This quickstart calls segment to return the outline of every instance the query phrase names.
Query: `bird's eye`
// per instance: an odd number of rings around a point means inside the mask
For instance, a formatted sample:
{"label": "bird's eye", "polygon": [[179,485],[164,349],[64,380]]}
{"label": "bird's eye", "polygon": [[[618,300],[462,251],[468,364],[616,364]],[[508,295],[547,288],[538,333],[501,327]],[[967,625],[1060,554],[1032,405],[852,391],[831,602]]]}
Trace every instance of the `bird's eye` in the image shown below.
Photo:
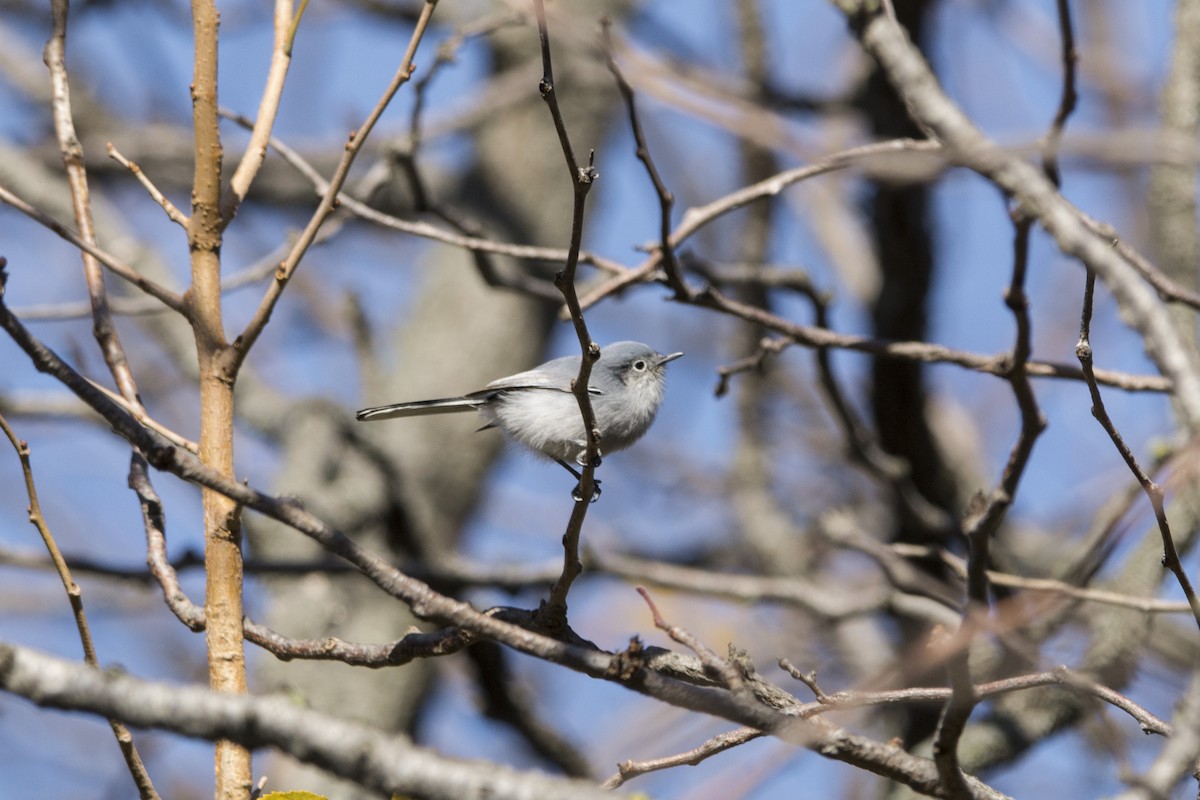
{"label": "bird's eye", "polygon": [[647,361],[639,359],[633,362],[632,366],[635,371],[644,371],[647,367]]}

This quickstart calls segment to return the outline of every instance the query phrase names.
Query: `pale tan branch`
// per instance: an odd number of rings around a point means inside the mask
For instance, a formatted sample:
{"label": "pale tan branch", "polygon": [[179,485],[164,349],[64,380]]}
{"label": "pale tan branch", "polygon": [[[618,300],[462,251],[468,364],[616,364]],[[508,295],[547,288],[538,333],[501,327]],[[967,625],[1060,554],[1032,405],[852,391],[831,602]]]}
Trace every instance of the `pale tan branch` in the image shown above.
{"label": "pale tan branch", "polygon": [[162,207],[169,219],[186,229],[188,222],[187,216],[170,201],[136,163],[129,160],[110,142],[107,146],[108,156],[131,172],[156,203]]}
{"label": "pale tan branch", "polygon": [[232,176],[222,203],[222,216],[224,224],[228,224],[236,213],[261,167],[265,158],[272,129],[275,121],[291,59],[293,44],[299,22],[307,6],[307,0],[302,0],[299,12],[294,12],[292,0],[276,0],[274,12],[274,38],[270,66],[250,140]]}

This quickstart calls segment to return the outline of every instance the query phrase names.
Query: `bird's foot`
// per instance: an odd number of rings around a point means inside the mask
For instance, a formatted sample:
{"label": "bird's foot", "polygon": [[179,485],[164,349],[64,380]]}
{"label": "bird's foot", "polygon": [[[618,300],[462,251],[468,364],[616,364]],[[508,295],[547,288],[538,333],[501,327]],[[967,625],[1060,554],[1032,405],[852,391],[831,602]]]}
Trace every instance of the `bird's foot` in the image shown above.
{"label": "bird's foot", "polygon": [[[590,501],[592,503],[596,502],[599,498],[601,494],[600,480],[597,479],[593,481],[593,492]],[[572,492],[572,499],[577,502],[582,502],[583,498],[582,493],[582,482],[576,484]]]}

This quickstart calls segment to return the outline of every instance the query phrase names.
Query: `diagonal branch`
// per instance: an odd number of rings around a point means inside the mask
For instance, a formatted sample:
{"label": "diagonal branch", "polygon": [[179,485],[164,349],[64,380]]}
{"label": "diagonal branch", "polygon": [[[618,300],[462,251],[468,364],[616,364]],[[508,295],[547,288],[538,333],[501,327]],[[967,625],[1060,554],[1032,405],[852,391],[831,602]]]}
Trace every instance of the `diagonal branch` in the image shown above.
{"label": "diagonal branch", "polygon": [[276,268],[274,280],[267,290],[254,314],[241,333],[233,342],[234,351],[232,369],[235,374],[267,324],[283,292],[309,247],[315,240],[322,226],[336,208],[338,195],[348,176],[349,171],[368,136],[396,93],[410,78],[415,68],[414,60],[417,49],[427,30],[438,0],[426,0],[399,67],[380,99],[357,130],[351,133],[343,155],[316,210],[287,255]]}
{"label": "diagonal branch", "polygon": [[93,257],[116,275],[173,310],[187,317],[187,307],[179,294],[140,274],[136,269],[101,249],[90,241],[51,216],[31,205],[0,184],[0,201],[8,205],[37,222],[85,253]]}
{"label": "diagonal branch", "polygon": [[1084,371],[1092,401],[1092,413],[1107,433],[1128,467],[1142,487],[1151,505],[1163,543],[1163,566],[1173,573],[1183,592],[1198,626],[1200,626],[1200,601],[1182,565],[1170,528],[1165,509],[1165,492],[1159,484],[1149,477],[1109,417],[1098,386],[1091,372],[1092,368],[1093,353],[1090,341],[1090,329],[1095,283],[1095,274],[1088,271],[1081,320],[1079,340],[1076,346],[1076,353]]}
{"label": "diagonal branch", "polygon": [[611,21],[606,18],[601,21],[604,53],[607,66],[613,77],[624,100],[636,148],[636,156],[643,164],[658,197],[660,209],[659,253],[668,283],[674,292],[676,298],[681,300],[691,296],[691,291],[684,280],[681,267],[671,240],[671,213],[674,203],[674,197],[661,177],[649,150],[637,110],[634,92],[615,60],[611,37]]}

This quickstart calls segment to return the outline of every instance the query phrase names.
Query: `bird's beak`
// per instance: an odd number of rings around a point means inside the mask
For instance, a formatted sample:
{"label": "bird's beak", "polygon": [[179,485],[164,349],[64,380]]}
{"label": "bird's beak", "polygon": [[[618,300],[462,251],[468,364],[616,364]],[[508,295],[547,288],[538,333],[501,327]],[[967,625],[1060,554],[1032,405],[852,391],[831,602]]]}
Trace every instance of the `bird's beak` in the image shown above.
{"label": "bird's beak", "polygon": [[666,355],[659,355],[658,358],[657,366],[661,366],[684,355],[684,352],[676,352]]}

